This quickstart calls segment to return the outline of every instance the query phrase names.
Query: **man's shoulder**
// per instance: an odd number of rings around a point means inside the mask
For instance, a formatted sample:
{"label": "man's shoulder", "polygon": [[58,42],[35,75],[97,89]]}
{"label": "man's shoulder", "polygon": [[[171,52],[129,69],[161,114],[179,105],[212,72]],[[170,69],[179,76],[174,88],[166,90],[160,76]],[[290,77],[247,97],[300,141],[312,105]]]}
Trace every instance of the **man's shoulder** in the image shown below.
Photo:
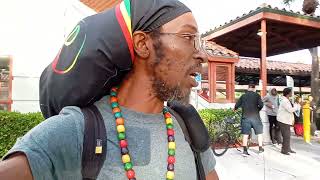
{"label": "man's shoulder", "polygon": [[250,94],[256,97],[261,97],[259,93],[253,91],[252,90]]}
{"label": "man's shoulder", "polygon": [[[49,134],[50,135],[54,135],[58,137],[67,136],[73,133],[78,136],[82,132],[84,131],[84,118],[80,108],[71,106],[70,107],[66,107],[62,109],[58,115],[54,116],[51,117],[45,120],[37,126],[30,131],[29,134],[33,135],[37,135],[44,136]],[[45,134],[41,133],[45,131]],[[63,134],[65,135],[60,135]]]}
{"label": "man's shoulder", "polygon": [[65,125],[75,126],[73,125],[80,126],[78,127],[84,126],[84,116],[81,110],[81,108],[74,106],[67,106],[62,109],[59,114],[50,118],[44,121],[48,121],[55,124],[59,124],[61,123]]}

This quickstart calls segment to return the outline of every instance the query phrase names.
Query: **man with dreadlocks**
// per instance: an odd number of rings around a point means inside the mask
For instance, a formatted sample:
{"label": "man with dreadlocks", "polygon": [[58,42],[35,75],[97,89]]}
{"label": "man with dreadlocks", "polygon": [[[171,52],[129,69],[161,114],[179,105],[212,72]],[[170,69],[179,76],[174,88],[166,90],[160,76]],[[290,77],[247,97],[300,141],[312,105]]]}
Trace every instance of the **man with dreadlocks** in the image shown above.
{"label": "man with dreadlocks", "polygon": [[[197,179],[196,165],[193,153],[175,117],[170,114],[164,105],[164,101],[173,100],[183,101],[188,98],[191,88],[197,86],[194,76],[201,71],[201,66],[206,60],[200,41],[197,24],[190,10],[183,4],[176,0],[126,0],[114,8],[103,13],[91,16],[81,21],[79,36],[84,35],[80,53],[87,54],[89,48],[100,43],[101,53],[105,53],[111,62],[122,64],[126,59],[132,60],[132,68],[118,87],[111,88],[110,93],[99,100],[95,104],[103,118],[107,133],[107,152],[105,161],[97,179],[133,180],[138,179],[150,180],[163,179],[193,180]],[[22,180],[40,179],[51,180],[55,179],[60,180],[82,179],[81,168],[81,160],[83,147],[84,127],[84,116],[80,108],[73,106],[63,107],[59,115],[50,117],[30,131],[16,143],[0,163],[0,179]],[[206,179],[211,180],[217,180],[218,176],[215,170],[215,159],[210,148],[200,154]],[[96,31],[92,34],[83,34],[80,30],[100,26],[96,22],[104,18],[110,31]],[[73,70],[71,66],[65,71],[59,70],[59,62],[55,61],[52,67],[56,73],[63,74]],[[89,73],[83,72],[88,79],[93,77]],[[101,78],[105,75],[96,66]],[[89,79],[80,83],[89,83],[92,79]],[[132,28],[125,26],[132,22]],[[62,48],[62,54],[67,50]],[[119,35],[120,39],[113,39]],[[123,9],[128,11],[123,13]],[[119,34],[123,35],[123,40]],[[124,42],[128,44],[120,44]]]}

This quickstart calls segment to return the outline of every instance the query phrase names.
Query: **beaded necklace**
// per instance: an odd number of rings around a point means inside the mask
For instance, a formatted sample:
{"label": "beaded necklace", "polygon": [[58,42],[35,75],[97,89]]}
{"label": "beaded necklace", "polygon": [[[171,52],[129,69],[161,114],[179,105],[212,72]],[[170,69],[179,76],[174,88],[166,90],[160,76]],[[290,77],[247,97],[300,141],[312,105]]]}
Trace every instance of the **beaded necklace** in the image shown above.
{"label": "beaded necklace", "polygon": [[[115,118],[116,124],[117,134],[119,142],[120,150],[122,158],[122,162],[128,179],[131,180],[136,180],[135,173],[133,169],[133,165],[131,161],[131,157],[129,153],[128,144],[127,140],[126,139],[126,132],[124,124],[124,119],[122,115],[121,110],[119,106],[117,95],[118,88],[113,88],[111,89],[110,96],[110,102],[112,109],[113,114]],[[163,112],[164,117],[166,125],[168,140],[168,154],[167,163],[168,163],[167,167],[166,180],[173,180],[174,178],[174,171],[175,155],[175,151],[176,147],[174,135],[173,122],[171,115],[166,107],[164,107]]]}

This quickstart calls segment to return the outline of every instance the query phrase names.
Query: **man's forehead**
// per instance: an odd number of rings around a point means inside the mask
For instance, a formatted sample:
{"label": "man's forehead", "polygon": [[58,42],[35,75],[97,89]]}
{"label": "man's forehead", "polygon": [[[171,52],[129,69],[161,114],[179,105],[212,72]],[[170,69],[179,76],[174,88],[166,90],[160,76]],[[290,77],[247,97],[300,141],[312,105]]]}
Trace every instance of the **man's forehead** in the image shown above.
{"label": "man's forehead", "polygon": [[188,31],[195,32],[193,33],[198,32],[198,27],[195,19],[192,13],[186,13],[182,15],[169,22],[162,26],[163,31],[170,32]]}

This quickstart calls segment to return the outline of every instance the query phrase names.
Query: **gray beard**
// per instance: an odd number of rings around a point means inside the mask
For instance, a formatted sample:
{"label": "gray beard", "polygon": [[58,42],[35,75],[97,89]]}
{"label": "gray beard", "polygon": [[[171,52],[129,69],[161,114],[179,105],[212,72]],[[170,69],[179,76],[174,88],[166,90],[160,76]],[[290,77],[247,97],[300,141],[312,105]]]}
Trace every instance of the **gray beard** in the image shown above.
{"label": "gray beard", "polygon": [[178,101],[183,104],[189,104],[191,90],[185,94],[182,91],[179,86],[179,84],[173,87],[168,87],[168,85],[159,78],[155,78],[153,81],[152,86],[156,96],[157,97],[161,100],[164,101]]}

